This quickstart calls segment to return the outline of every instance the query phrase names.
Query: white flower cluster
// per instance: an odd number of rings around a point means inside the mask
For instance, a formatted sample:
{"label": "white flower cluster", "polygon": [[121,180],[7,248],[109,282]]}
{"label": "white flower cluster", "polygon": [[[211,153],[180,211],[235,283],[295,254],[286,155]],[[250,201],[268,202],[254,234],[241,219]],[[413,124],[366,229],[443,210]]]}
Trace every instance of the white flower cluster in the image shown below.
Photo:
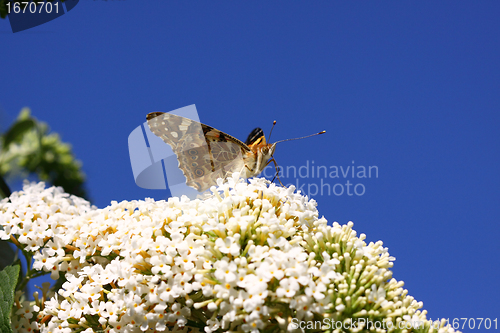
{"label": "white flower cluster", "polygon": [[391,275],[392,259],[380,242],[365,244],[365,235],[357,236],[352,223],[327,225],[326,219],[318,217],[315,201],[294,192],[294,188],[277,187],[263,179],[251,179],[249,184],[235,176],[229,182],[212,188],[213,194],[203,199],[171,198],[167,201],[151,200],[114,203],[103,209],[97,209],[82,199],[66,194],[59,188],[44,189],[44,183],[26,185],[23,190],[0,202],[0,239],[9,239],[34,256],[33,269],[50,272],[52,277],[64,281],[60,290],[52,298],[26,302],[16,301],[13,325],[16,332],[142,332],[148,330],[194,332],[264,332],[342,331],[336,324],[351,325],[350,331],[399,332],[402,324],[424,323],[424,331],[454,332],[451,328],[441,325],[436,329],[426,319],[426,311],[419,311],[423,304],[414,300]]}

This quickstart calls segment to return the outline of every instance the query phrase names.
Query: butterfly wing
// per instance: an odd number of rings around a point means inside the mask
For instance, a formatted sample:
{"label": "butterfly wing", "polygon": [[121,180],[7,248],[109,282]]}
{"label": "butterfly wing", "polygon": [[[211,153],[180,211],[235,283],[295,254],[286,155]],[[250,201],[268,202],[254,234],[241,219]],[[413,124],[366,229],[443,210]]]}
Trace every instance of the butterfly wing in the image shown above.
{"label": "butterfly wing", "polygon": [[161,138],[165,143],[169,144],[176,156],[181,170],[186,178],[186,184],[201,192],[216,184],[217,178],[226,178],[229,173],[240,171],[245,167],[244,158],[250,150],[248,146],[239,140],[210,126],[179,116],[168,113],[155,112],[147,115],[148,126],[154,134]]}
{"label": "butterfly wing", "polygon": [[246,145],[250,146],[257,142],[258,141],[262,141],[263,138],[265,144],[265,138],[263,130],[260,128],[255,128],[248,136],[246,141],[245,142]]}

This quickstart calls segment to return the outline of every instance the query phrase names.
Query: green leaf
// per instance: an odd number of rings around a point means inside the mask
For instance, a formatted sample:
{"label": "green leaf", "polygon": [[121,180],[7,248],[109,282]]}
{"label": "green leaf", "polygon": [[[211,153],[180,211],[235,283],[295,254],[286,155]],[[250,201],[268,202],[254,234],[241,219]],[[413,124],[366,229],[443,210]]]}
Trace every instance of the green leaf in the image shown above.
{"label": "green leaf", "polygon": [[5,333],[11,333],[12,331],[10,317],[11,312],[14,301],[14,297],[15,289],[19,275],[20,268],[18,264],[13,266],[7,266],[4,270],[0,271],[0,332]]}
{"label": "green leaf", "polygon": [[[62,186],[66,192],[72,194],[85,198],[86,194],[84,184],[85,180],[85,176],[81,169],[81,163],[75,158],[70,145],[62,141],[57,133],[49,133],[49,128],[47,124],[38,120],[32,116],[29,108],[23,108],[20,113],[15,122],[2,138],[3,140],[3,152],[8,158],[6,163],[1,170],[5,171],[4,177],[9,177],[17,171],[25,172],[37,175],[39,180],[48,182],[55,186]],[[9,195],[8,186],[3,187],[1,178],[0,181],[0,199]],[[12,142],[18,142],[30,148],[26,151],[13,149]],[[36,134],[37,141],[34,134]]]}
{"label": "green leaf", "polygon": [[0,176],[0,199],[8,197],[10,197],[11,193],[10,189],[5,181],[1,175]]}
{"label": "green leaf", "polygon": [[9,129],[7,133],[4,134],[3,147],[4,149],[10,145],[13,142],[20,140],[25,133],[30,130],[34,128],[36,128],[36,122],[32,119],[24,119],[26,120],[21,120],[17,122]]}
{"label": "green leaf", "polygon": [[0,242],[0,253],[2,254],[0,257],[0,269],[3,269],[14,262],[16,258],[16,253],[10,246],[8,241],[2,240]]}

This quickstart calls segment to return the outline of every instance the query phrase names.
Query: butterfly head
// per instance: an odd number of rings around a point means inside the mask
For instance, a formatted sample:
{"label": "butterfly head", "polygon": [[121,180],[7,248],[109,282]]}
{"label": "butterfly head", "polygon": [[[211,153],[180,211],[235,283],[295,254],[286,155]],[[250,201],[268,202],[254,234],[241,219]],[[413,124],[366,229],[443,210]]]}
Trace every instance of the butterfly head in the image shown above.
{"label": "butterfly head", "polygon": [[245,142],[252,152],[250,155],[254,159],[255,167],[252,167],[253,172],[250,173],[250,175],[255,175],[261,172],[266,165],[267,165],[269,160],[273,158],[273,156],[276,147],[276,143],[271,144],[266,142],[266,139],[263,130],[260,128],[255,128],[250,134]]}
{"label": "butterfly head", "polygon": [[275,151],[276,145],[276,143],[271,144],[267,144],[264,142],[259,148],[261,152],[263,157],[266,161],[272,157]]}

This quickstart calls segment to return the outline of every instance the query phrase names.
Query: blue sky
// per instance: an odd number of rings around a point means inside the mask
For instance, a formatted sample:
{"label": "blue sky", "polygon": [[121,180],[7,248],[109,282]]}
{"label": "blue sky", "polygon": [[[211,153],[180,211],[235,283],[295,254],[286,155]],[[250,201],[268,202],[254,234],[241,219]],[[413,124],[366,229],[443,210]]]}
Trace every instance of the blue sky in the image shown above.
{"label": "blue sky", "polygon": [[2,78],[0,82],[0,129],[5,130],[25,105],[31,108],[34,116],[45,122],[71,144],[77,157],[82,161],[91,198],[101,208],[113,201],[166,197],[166,192],[141,189],[134,184],[127,145],[128,134],[145,120],[147,112],[168,111],[195,103],[202,122],[243,140],[254,127],[260,126],[267,134],[276,119],[273,141],[328,130],[323,136],[278,144],[275,157],[281,167],[311,165],[331,167],[377,166],[379,177],[363,178],[310,178],[288,177],[283,182],[305,184],[364,184],[364,195],[315,194],[320,215],[343,224],[353,220],[356,232],[366,234],[368,241],[382,240],[395,258],[394,275],[429,312],[429,318],[499,317],[499,288],[500,146],[500,3],[496,1],[320,1],[308,2],[288,1],[260,2],[103,1],[82,0],[72,11],[49,23],[13,35],[8,20],[0,20]]}

